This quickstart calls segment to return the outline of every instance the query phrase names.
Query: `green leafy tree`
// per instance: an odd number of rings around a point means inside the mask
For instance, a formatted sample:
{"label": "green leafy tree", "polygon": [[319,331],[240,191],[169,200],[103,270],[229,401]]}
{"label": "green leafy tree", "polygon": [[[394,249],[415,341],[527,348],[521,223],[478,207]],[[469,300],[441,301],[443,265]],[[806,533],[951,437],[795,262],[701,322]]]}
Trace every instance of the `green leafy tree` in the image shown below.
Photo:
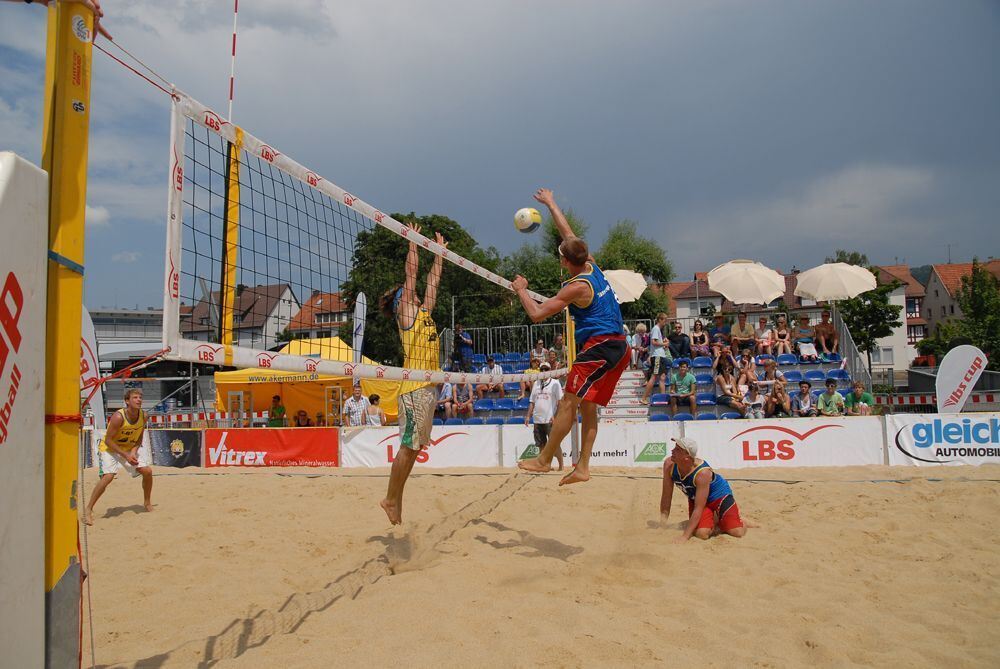
{"label": "green leafy tree", "polygon": [[[547,250],[553,256],[558,257],[558,248],[562,240],[560,235],[551,217],[547,215],[544,226],[543,248]],[[586,236],[589,226],[580,218],[575,213],[572,209],[564,209],[564,214],[568,223],[575,234],[579,237],[590,243]]]}
{"label": "green leafy tree", "polygon": [[[599,266],[604,270],[627,269],[643,275],[649,283],[667,284],[673,278],[674,272],[665,252],[656,241],[642,236],[638,232],[638,224],[634,221],[624,220],[618,222],[610,229],[606,240],[594,256]],[[658,312],[667,312],[670,300],[664,292],[647,289],[638,300],[620,305],[625,319],[642,318],[653,318]]]}
{"label": "green leafy tree", "polygon": [[[899,317],[903,306],[890,304],[890,294],[902,284],[894,280],[893,282],[879,285],[874,289],[851,299],[840,301],[837,305],[843,319],[858,349],[866,353],[869,373],[871,372],[871,353],[875,348],[879,339],[891,335],[894,329],[903,325]],[[870,271],[878,277],[878,268],[870,267]]]}
{"label": "green leafy tree", "polygon": [[276,343],[281,344],[293,341],[297,337],[286,327],[280,332],[276,334],[275,339]]}
{"label": "green leafy tree", "polygon": [[865,267],[869,267],[870,263],[866,254],[856,251],[849,251],[842,249],[837,249],[834,256],[825,258],[825,263],[833,263],[838,262]]}
{"label": "green leafy tree", "polygon": [[953,334],[958,337],[966,338],[985,353],[989,360],[988,368],[992,370],[1000,369],[1000,362],[995,358],[1000,352],[1000,289],[997,278],[988,271],[978,260],[974,260],[972,272],[967,276],[962,277],[961,285],[956,298],[964,317],[952,324]]}

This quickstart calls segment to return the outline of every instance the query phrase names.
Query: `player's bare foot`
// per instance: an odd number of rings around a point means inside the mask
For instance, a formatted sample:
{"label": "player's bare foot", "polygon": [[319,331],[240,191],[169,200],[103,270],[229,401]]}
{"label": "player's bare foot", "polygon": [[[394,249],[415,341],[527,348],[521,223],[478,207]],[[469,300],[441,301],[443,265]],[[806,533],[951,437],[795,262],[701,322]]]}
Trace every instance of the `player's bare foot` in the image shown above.
{"label": "player's bare foot", "polygon": [[145,510],[148,512],[152,512],[154,509],[154,505],[150,502],[144,504]]}
{"label": "player's bare foot", "polygon": [[387,499],[383,499],[379,504],[386,514],[391,524],[396,525],[401,524],[401,512],[398,504]]}
{"label": "player's bare foot", "polygon": [[560,480],[559,486],[567,485],[577,483],[586,482],[590,480],[589,471],[581,471],[579,467],[575,467]]}
{"label": "player's bare foot", "polygon": [[551,464],[544,464],[537,458],[533,458],[528,460],[523,460],[517,463],[519,468],[525,471],[533,473],[546,473],[552,471]]}
{"label": "player's bare foot", "polygon": [[94,524],[93,515],[93,511],[89,508],[84,511],[84,523],[89,526],[91,526]]}

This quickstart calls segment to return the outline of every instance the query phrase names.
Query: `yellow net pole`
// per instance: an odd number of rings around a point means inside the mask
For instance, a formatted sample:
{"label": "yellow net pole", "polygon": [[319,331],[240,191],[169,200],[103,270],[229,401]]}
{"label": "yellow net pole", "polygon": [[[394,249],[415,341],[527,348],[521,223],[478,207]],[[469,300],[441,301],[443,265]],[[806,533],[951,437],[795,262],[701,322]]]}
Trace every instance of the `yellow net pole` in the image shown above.
{"label": "yellow net pole", "polygon": [[47,274],[47,326],[45,388],[45,502],[46,667],[78,667],[79,638],[80,568],[78,557],[78,525],[76,503],[79,425],[80,401],[79,384],[85,221],[93,16],[84,4],[52,3],[49,9],[43,149],[43,166],[50,178],[49,227],[49,258]]}
{"label": "yellow net pole", "polygon": [[237,126],[235,141],[228,144],[227,177],[227,194],[226,227],[224,235],[224,251],[222,284],[220,291],[221,315],[221,343],[224,347],[225,365],[233,365],[233,338],[234,312],[236,296],[236,279],[239,243],[239,226],[240,184],[239,177],[240,157],[243,141],[243,130]]}

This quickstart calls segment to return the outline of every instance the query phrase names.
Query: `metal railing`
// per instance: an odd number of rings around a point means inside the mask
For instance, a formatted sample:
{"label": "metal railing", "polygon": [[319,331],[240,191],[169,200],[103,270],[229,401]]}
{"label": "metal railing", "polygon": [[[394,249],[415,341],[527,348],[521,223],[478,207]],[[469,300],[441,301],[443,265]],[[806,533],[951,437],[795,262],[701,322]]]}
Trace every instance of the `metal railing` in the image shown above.
{"label": "metal railing", "polygon": [[839,345],[842,357],[845,362],[845,369],[850,373],[852,380],[861,380],[867,389],[872,390],[872,378],[866,364],[866,357],[857,347],[849,330],[840,315],[834,302],[830,309],[833,324],[839,336]]}

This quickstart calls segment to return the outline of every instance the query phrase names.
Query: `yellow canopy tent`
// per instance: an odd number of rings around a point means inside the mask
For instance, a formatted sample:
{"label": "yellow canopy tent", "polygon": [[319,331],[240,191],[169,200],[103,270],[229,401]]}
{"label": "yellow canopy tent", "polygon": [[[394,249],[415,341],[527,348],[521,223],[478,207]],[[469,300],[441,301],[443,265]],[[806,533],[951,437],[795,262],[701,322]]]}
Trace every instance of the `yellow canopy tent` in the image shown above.
{"label": "yellow canopy tent", "polygon": [[[248,392],[252,395],[253,411],[265,411],[271,406],[271,397],[279,394],[290,418],[301,409],[305,410],[313,420],[317,413],[323,413],[327,387],[333,386],[341,388],[343,400],[350,396],[352,389],[352,378],[300,372],[286,372],[264,369],[245,369],[228,372],[216,372],[215,377],[217,410],[226,411],[226,399],[229,392]],[[284,347],[280,352],[346,362],[353,360],[353,349],[339,338],[295,340]],[[396,420],[399,381],[361,379],[363,395],[379,394],[380,404],[390,422]],[[378,364],[364,356],[361,361],[366,364]]]}

